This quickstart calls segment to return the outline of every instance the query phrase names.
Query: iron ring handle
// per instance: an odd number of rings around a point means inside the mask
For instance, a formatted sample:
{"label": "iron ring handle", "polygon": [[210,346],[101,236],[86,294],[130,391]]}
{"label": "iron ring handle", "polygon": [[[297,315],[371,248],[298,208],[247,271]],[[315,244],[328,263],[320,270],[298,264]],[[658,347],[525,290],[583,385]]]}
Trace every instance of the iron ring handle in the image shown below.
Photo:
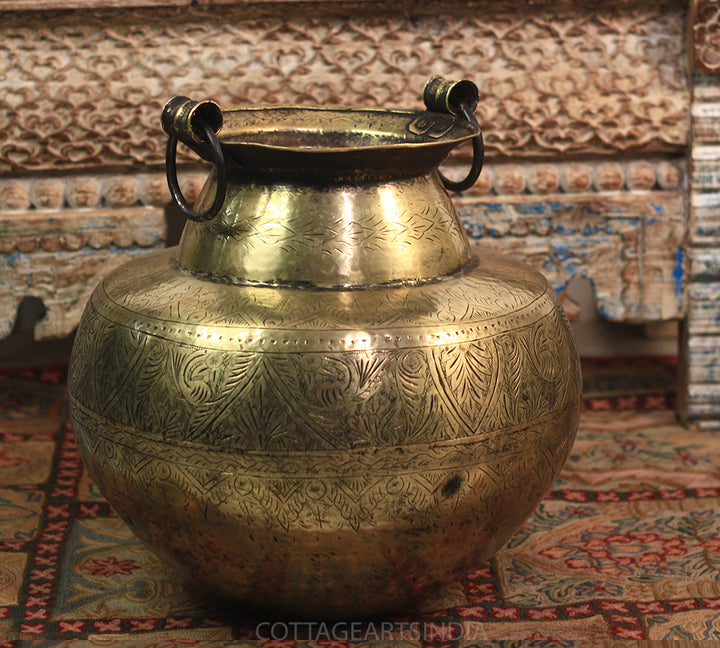
{"label": "iron ring handle", "polygon": [[194,221],[201,222],[210,220],[218,214],[224,203],[227,190],[227,175],[225,161],[216,131],[205,120],[196,117],[194,124],[195,128],[201,131],[208,150],[211,155],[210,159],[214,163],[217,177],[215,198],[209,208],[201,212],[194,211],[185,199],[179,186],[177,175],[176,158],[178,138],[172,135],[169,136],[166,151],[166,173],[168,185],[171,195],[178,207],[185,216]]}
{"label": "iron ring handle", "polygon": [[465,179],[456,182],[447,178],[440,173],[440,177],[445,188],[450,191],[461,192],[471,187],[477,180],[483,167],[484,151],[484,144],[480,127],[474,113],[479,103],[479,88],[470,80],[449,80],[437,75],[432,77],[427,81],[423,91],[423,100],[428,110],[452,115],[456,117],[462,117],[477,129],[477,135],[472,138],[473,156],[471,167]]}
{"label": "iron ring handle", "polygon": [[[484,158],[484,143],[481,130],[478,135],[472,138],[473,157],[471,167],[466,177],[460,181],[454,181],[449,179],[440,172],[440,177],[445,187],[448,191],[461,192],[466,190],[473,186],[482,171]],[[464,101],[459,107],[464,117],[472,124],[479,127],[477,120],[467,104]]]}

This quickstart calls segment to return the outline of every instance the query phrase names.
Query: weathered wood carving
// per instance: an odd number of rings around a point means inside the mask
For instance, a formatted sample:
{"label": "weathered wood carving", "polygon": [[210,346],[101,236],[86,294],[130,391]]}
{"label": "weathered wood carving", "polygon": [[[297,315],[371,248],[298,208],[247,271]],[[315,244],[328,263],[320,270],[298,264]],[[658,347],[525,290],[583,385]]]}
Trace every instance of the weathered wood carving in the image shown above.
{"label": "weathered wood carving", "polygon": [[8,334],[14,321],[16,308],[24,296],[41,297],[50,315],[37,324],[36,339],[57,337],[69,334],[76,326],[93,286],[108,272],[119,264],[147,251],[163,245],[164,209],[151,207],[134,207],[122,210],[100,209],[57,212],[21,212],[0,220],[0,273],[3,277],[0,292],[0,338]]}
{"label": "weathered wood carving", "polygon": [[716,0],[693,0],[691,18],[692,49],[693,61],[697,70],[708,73],[720,72],[720,3]]}
{"label": "weathered wood carving", "polygon": [[[40,179],[16,178],[0,182],[0,275],[3,279],[0,289],[0,338],[8,334],[13,324],[17,307],[24,296],[41,297],[49,315],[36,326],[37,339],[65,336],[75,328],[83,308],[94,286],[107,271],[137,255],[164,245],[166,228],[165,207],[170,199],[164,175],[156,174],[45,177]],[[181,176],[180,182],[185,195],[194,201],[204,181],[204,174],[186,173]]]}
{"label": "weathered wood carving", "polygon": [[611,3],[596,5],[525,5],[520,13],[515,2],[461,4],[455,0],[449,3],[320,3],[298,3],[289,17],[284,6],[273,4],[225,6],[221,12],[207,6],[116,11],[50,12],[5,13],[0,27],[0,174],[106,166],[161,165],[163,142],[157,115],[170,95],[213,96],[223,105],[283,103],[413,106],[420,102],[415,90],[433,73],[451,78],[474,77],[483,92],[478,112],[490,156],[522,156],[682,150],[687,140],[689,98],[682,60],[683,9],[679,3],[667,0],[628,7]]}
{"label": "weathered wood carving", "polygon": [[[592,280],[602,314],[609,319],[627,321],[660,321],[682,316],[682,249],[685,227],[682,164],[672,160],[640,161],[583,163],[490,164],[472,190],[455,201],[462,219],[480,254],[490,248],[529,262],[545,274],[559,291],[578,273]],[[78,321],[74,319],[97,281],[96,275],[81,274],[71,291],[67,283],[54,295],[50,283],[38,283],[30,269],[36,267],[46,273],[48,265],[41,255],[53,252],[52,261],[69,266],[65,257],[102,258],[109,269],[113,256],[126,260],[128,252],[162,246],[165,226],[162,210],[169,200],[165,179],[161,172],[135,175],[69,176],[35,180],[18,178],[0,183],[0,259],[8,275],[6,292],[0,294],[5,334],[11,329],[16,306],[24,295],[44,298],[52,316],[38,325],[37,337],[68,335]],[[205,180],[202,173],[190,173],[180,177],[184,194],[193,200]],[[452,166],[447,173],[462,174],[462,169]]]}

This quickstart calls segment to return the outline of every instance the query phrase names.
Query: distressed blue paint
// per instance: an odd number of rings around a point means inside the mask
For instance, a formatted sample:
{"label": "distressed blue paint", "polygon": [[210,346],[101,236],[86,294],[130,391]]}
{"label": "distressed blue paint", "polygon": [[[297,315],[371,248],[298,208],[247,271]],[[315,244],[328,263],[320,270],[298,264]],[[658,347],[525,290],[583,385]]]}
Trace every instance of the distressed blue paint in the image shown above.
{"label": "distressed blue paint", "polygon": [[682,299],[684,279],[684,250],[682,246],[677,248],[676,260],[676,264],[672,274],[675,284],[675,295],[678,300]]}
{"label": "distressed blue paint", "polygon": [[545,203],[532,202],[534,203],[520,204],[516,205],[515,207],[518,213],[525,215],[534,215],[532,214],[541,215],[548,214],[548,205]]}
{"label": "distressed blue paint", "polygon": [[72,252],[73,255],[92,256],[100,255],[108,252],[115,253],[127,253],[132,254],[137,252],[141,254],[144,249],[149,252],[153,249],[158,247],[164,240],[162,236],[158,234],[152,237],[153,242],[149,245],[140,246],[136,244],[134,244],[128,247],[119,247],[114,244],[101,248],[84,247],[79,250]]}
{"label": "distressed blue paint", "polygon": [[549,205],[552,211],[557,212],[565,210],[573,210],[576,206],[572,203],[566,203],[555,201],[549,201],[547,204]]}
{"label": "distressed blue paint", "polygon": [[[91,222],[87,222],[87,223],[77,228],[78,230],[83,231],[91,231],[99,229],[95,224]],[[115,224],[111,224],[103,223],[102,230],[111,231],[118,229],[118,228]]]}
{"label": "distressed blue paint", "polygon": [[665,208],[661,205],[654,203],[650,203],[652,209],[658,214],[661,215],[665,213]]}
{"label": "distressed blue paint", "polygon": [[13,261],[17,260],[21,258],[22,254],[20,251],[15,250],[9,254],[5,255],[7,260],[9,261]]}
{"label": "distressed blue paint", "polygon": [[614,319],[612,310],[606,304],[602,303],[598,303],[597,306],[598,312],[603,319],[612,321]]}
{"label": "distressed blue paint", "polygon": [[715,237],[720,237],[720,223],[702,223],[697,226],[696,231],[698,235],[703,236],[717,238]]}
{"label": "distressed blue paint", "polygon": [[573,260],[565,265],[566,270],[572,275],[577,275],[580,268],[581,267],[579,263],[575,260]]}
{"label": "distressed blue paint", "polygon": [[594,220],[597,218],[607,218],[608,212],[606,211],[600,212],[589,208],[585,206],[576,213],[572,215],[573,219],[579,220],[583,219],[587,219]]}
{"label": "distressed blue paint", "polygon": [[587,280],[591,286],[594,293],[595,291],[595,283],[591,277],[587,275],[587,273],[581,270],[580,264],[577,264],[577,272],[575,272],[570,276],[566,276],[562,278],[558,278],[555,282],[551,282],[557,292],[560,292],[566,288],[575,278],[579,278]]}
{"label": "distressed blue paint", "polygon": [[484,234],[484,228],[483,224],[476,222],[478,221],[471,220],[466,217],[461,219],[462,226],[467,233],[469,229],[469,236],[476,239],[483,238]]}

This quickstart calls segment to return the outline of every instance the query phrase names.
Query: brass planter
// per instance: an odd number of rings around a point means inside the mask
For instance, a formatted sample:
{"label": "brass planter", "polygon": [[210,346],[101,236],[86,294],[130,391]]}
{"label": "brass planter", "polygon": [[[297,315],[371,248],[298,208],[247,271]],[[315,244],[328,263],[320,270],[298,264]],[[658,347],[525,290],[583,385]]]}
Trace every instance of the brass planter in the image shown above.
{"label": "brass planter", "polygon": [[458,109],[458,86],[436,84],[436,97],[445,98],[447,113],[346,109],[272,108],[220,111],[211,105],[177,101],[165,111],[165,129],[219,163],[207,142],[216,129],[224,165],[207,183],[178,246],[122,265],[99,285],[86,308],[73,349],[69,383],[74,430],[89,472],[109,502],[145,543],[184,568],[211,591],[277,615],[318,619],[404,611],[495,552],[535,508],[568,455],[577,427],[580,405],[579,363],[573,339],[554,292],[542,276],[522,264],[494,257],[475,258],[437,169],[454,145],[474,138],[478,155],[479,129],[466,118],[472,97]]}

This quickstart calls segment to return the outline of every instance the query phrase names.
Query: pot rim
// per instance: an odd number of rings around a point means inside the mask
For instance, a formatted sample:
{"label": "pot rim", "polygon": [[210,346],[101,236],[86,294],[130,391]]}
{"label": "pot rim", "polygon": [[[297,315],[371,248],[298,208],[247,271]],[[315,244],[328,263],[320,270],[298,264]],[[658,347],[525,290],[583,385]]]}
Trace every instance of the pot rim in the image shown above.
{"label": "pot rim", "polygon": [[[406,149],[413,150],[439,147],[447,150],[478,135],[480,128],[461,118],[437,112],[379,108],[345,107],[332,108],[292,105],[269,105],[223,109],[223,125],[218,134],[221,145],[231,151],[260,150],[315,155]],[[306,144],[297,144],[292,141],[304,140]]]}

